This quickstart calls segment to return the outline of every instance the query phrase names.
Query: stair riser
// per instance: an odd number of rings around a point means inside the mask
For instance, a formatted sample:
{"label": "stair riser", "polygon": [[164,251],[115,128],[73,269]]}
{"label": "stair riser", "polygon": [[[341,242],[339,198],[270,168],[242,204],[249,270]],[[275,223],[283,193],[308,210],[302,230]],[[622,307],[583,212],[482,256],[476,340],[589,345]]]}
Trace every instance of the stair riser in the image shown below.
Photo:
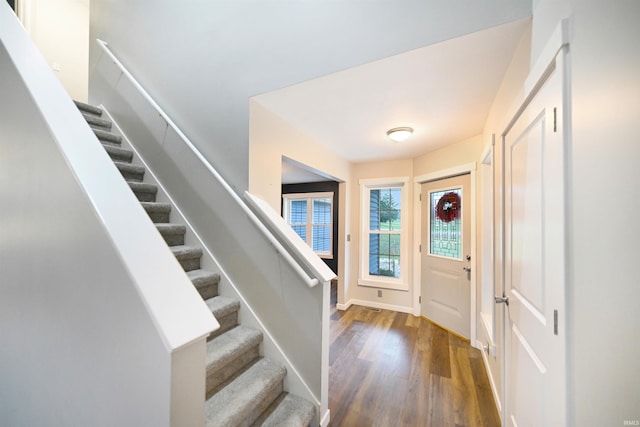
{"label": "stair riser", "polygon": [[212,298],[218,295],[218,285],[216,284],[204,284],[200,285],[194,285],[199,293],[203,300],[208,300],[206,299]]}
{"label": "stair riser", "polygon": [[115,151],[107,150],[107,155],[108,153],[110,158],[111,156],[111,160],[118,162],[121,162],[130,163],[133,158],[133,153],[130,154],[118,151]]}
{"label": "stair riser", "polygon": [[200,257],[196,257],[198,258],[186,258],[178,259],[179,262],[185,271],[189,271],[193,270],[200,269]]}
{"label": "stair riser", "polygon": [[[139,191],[133,190],[134,193],[137,199],[141,202],[155,202],[156,200],[156,193],[154,193]],[[167,221],[169,220],[165,221],[163,222],[169,222]]]}
{"label": "stair riser", "polygon": [[213,332],[208,336],[207,340],[210,340],[230,330],[238,325],[238,312],[233,312],[224,316],[216,317],[220,325],[219,329]]}
{"label": "stair riser", "polygon": [[105,120],[94,116],[85,116],[85,118],[92,129],[102,130],[107,132],[111,132],[112,126],[111,122]]}
{"label": "stair riser", "polygon": [[117,147],[121,147],[121,142],[105,139],[98,137],[99,140],[103,146],[110,146]]}
{"label": "stair riser", "polygon": [[153,223],[166,223],[170,222],[170,213],[160,212],[147,212]]}
{"label": "stair riser", "polygon": [[124,178],[129,181],[141,182],[143,181],[144,173],[140,173],[131,171],[126,171],[120,170],[121,173]]}
{"label": "stair riser", "polygon": [[162,236],[165,241],[169,246],[184,245],[184,237],[185,239],[184,233],[180,234],[162,234]]}
{"label": "stair riser", "polygon": [[220,367],[212,372],[207,371],[206,384],[206,397],[207,399],[224,387],[226,384],[259,358],[259,345],[257,344],[246,351],[227,365],[222,367]]}
{"label": "stair riser", "polygon": [[258,419],[261,413],[267,409],[270,405],[283,391],[283,381],[278,381],[273,387],[265,391],[260,401],[256,401],[255,405],[249,415],[242,422],[237,425],[240,427],[248,427],[252,426],[254,422]]}
{"label": "stair riser", "polygon": [[102,110],[98,107],[89,104],[74,100],[74,102],[79,110],[83,113],[88,114],[94,115],[100,117],[102,114]]}
{"label": "stair riser", "polygon": [[122,137],[118,135],[113,134],[100,129],[93,129],[95,134],[101,142],[108,142],[114,144],[120,145],[122,141]]}

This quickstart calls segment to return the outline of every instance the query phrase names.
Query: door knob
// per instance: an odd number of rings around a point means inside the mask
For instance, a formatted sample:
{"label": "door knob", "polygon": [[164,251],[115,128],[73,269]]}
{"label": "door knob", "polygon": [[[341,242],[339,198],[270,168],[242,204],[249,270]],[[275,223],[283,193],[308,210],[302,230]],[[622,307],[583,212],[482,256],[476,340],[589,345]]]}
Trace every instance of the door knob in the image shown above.
{"label": "door knob", "polygon": [[471,268],[469,267],[463,267],[463,270],[468,273],[472,272],[471,271]]}
{"label": "door knob", "polygon": [[508,306],[509,304],[509,299],[508,297],[503,295],[504,296],[494,296],[494,300],[496,304],[501,303],[503,303]]}

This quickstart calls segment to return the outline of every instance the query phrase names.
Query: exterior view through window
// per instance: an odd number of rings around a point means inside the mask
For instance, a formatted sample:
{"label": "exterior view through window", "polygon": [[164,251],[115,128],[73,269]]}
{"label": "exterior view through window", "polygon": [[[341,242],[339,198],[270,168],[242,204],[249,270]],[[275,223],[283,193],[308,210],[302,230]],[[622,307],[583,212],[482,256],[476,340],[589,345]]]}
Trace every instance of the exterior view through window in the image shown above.
{"label": "exterior view through window", "polygon": [[297,234],[321,257],[332,258],[332,245],[333,225],[332,221],[333,215],[333,193],[309,193],[307,194],[288,194],[283,196],[284,200],[284,216],[286,220]]}
{"label": "exterior view through window", "polygon": [[369,198],[369,274],[375,276],[400,277],[401,205],[401,188],[384,188],[380,189],[370,189]]}

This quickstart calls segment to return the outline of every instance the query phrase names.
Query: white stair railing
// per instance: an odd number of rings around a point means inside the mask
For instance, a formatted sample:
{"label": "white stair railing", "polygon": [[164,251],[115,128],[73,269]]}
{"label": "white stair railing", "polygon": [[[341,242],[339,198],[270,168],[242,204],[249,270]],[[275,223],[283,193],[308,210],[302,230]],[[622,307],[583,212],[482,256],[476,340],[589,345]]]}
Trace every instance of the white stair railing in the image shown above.
{"label": "white stair railing", "polygon": [[119,60],[109,48],[105,41],[97,39],[98,44],[143,97],[147,101],[182,140],[185,145],[191,150],[219,183],[242,209],[254,224],[269,241],[286,261],[309,287],[315,286],[319,283],[326,283],[337,276],[329,269],[313,251],[308,251],[296,241],[295,233],[291,233],[287,230],[288,224],[275,220],[271,209],[254,196],[245,191],[245,197],[249,205],[244,202],[206,158],[156,102]]}
{"label": "white stair railing", "polygon": [[288,368],[288,390],[316,402],[320,426],[329,423],[328,398],[329,322],[329,282],[336,276],[275,211],[258,197],[245,192],[242,197],[227,182],[196,146],[165,112],[114,54],[106,42],[98,40],[90,73],[90,101],[99,102],[106,108],[160,182],[171,200],[176,204],[221,273],[221,287],[240,298],[248,309],[240,315],[256,320],[256,326],[265,332],[264,354],[268,357],[279,358]]}

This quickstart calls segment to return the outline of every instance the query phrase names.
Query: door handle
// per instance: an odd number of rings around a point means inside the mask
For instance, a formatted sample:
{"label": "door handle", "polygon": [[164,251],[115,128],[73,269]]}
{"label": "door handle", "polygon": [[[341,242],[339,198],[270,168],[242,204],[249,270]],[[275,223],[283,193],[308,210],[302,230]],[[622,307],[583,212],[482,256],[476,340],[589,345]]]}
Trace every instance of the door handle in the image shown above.
{"label": "door handle", "polygon": [[472,272],[471,271],[471,268],[469,267],[463,267],[463,270],[468,273]]}
{"label": "door handle", "polygon": [[505,296],[494,296],[494,300],[496,304],[501,303],[503,303],[508,306],[509,304],[509,297]]}

